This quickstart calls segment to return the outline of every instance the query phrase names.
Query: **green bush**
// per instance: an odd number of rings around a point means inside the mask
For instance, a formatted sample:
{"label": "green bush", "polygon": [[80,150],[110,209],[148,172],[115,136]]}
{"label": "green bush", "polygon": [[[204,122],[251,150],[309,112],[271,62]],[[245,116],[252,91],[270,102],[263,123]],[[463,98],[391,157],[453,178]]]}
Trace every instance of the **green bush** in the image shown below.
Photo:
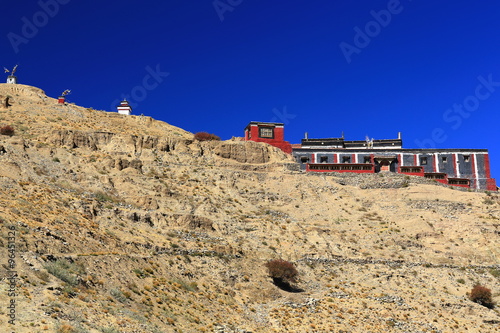
{"label": "green bush", "polygon": [[70,263],[67,259],[59,259],[54,262],[51,262],[45,265],[45,267],[49,273],[67,283],[71,286],[77,286],[80,282],[80,278],[77,276],[84,273],[84,269],[80,266],[74,263]]}
{"label": "green bush", "polygon": [[485,287],[478,284],[474,286],[474,287],[471,291],[469,296],[470,300],[474,302],[484,306],[491,309],[495,305],[492,299],[492,297],[491,290]]}
{"label": "green bush", "polygon": [[497,269],[494,268],[490,269],[490,274],[495,277],[498,278],[500,278],[500,269]]}

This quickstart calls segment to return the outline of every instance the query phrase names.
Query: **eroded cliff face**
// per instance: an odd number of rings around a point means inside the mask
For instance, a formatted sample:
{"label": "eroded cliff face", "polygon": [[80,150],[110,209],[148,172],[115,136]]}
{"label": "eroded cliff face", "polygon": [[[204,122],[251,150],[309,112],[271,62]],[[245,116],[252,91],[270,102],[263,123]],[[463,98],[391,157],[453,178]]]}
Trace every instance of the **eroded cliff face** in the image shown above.
{"label": "eroded cliff face", "polygon": [[264,164],[273,163],[294,164],[291,156],[274,147],[263,143],[247,142],[237,140],[227,141],[213,141],[201,142],[190,139],[168,136],[132,135],[103,132],[64,130],[54,130],[51,134],[43,138],[43,141],[48,142],[55,147],[64,147],[70,149],[88,149],[92,151],[101,151],[113,155],[132,155],[139,159],[143,158],[147,160],[152,155],[158,156],[167,153],[172,156],[190,155],[186,163],[207,163],[207,161],[223,163],[225,159],[244,164]]}
{"label": "eroded cliff face", "polygon": [[163,137],[146,135],[145,136],[135,135],[128,135],[124,133],[118,134],[109,132],[93,131],[56,130],[54,130],[49,136],[44,139],[57,147],[65,147],[70,149],[81,148],[85,148],[94,151],[103,151],[111,153],[124,154],[135,154],[140,155],[145,150],[153,150],[159,152],[167,152],[174,151],[176,147],[181,145],[186,146],[192,143],[192,140],[173,137],[167,134]]}

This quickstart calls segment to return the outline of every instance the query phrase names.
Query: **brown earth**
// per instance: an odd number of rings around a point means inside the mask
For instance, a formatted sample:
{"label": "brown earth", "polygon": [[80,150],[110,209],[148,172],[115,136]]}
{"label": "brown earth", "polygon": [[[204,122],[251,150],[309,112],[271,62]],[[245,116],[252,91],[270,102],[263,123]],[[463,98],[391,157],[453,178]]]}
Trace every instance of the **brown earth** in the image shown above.
{"label": "brown earth", "polygon": [[[148,117],[122,115],[71,105],[60,105],[36,87],[0,84],[0,127],[10,125],[15,129],[15,136],[0,135],[0,280],[0,331],[21,332],[500,332],[500,312],[469,301],[467,294],[477,282],[493,291],[493,299],[500,302],[500,199],[496,193],[472,192],[445,187],[421,178],[391,174],[363,175],[322,175],[301,173],[290,156],[266,144],[233,140],[221,142],[197,142],[189,132]],[[300,275],[294,293],[276,287],[263,264],[278,257],[294,263]],[[9,297],[9,248],[15,248],[16,298]],[[9,301],[15,300],[15,326],[8,324]]]}

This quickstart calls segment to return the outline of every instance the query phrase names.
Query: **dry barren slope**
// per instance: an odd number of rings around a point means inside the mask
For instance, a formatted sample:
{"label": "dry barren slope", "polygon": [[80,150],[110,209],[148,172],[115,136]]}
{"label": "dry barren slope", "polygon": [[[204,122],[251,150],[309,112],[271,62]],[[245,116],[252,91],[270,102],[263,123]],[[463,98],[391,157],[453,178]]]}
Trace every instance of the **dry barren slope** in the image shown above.
{"label": "dry barren slope", "polygon": [[[466,294],[476,282],[491,288],[497,301],[500,289],[499,244],[500,208],[498,195],[457,190],[398,175],[323,176],[298,173],[289,157],[268,145],[235,141],[201,143],[194,141],[191,133],[147,117],[129,117],[68,105],[62,107],[36,87],[0,85],[0,99],[10,96],[8,106],[0,110],[0,126],[13,125],[17,135],[0,137],[0,249],[2,253],[0,327],[20,332],[393,332],[494,332],[500,329],[499,310],[486,308],[468,300]],[[300,273],[299,292],[293,293],[278,289],[268,276],[263,263],[279,257],[295,263]],[[7,253],[9,225],[16,229],[16,268],[20,276],[16,284],[16,327],[7,323]]]}

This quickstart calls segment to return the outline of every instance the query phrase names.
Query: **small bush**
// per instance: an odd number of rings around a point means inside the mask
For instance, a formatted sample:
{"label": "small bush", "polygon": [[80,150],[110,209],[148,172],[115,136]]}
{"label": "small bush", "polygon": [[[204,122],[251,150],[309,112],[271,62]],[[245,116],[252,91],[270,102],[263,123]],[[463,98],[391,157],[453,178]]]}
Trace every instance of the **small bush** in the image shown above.
{"label": "small bush", "polygon": [[474,302],[484,306],[491,309],[495,305],[492,299],[492,297],[491,290],[485,287],[478,284],[474,286],[474,287],[471,291],[469,296],[470,300]]}
{"label": "small bush", "polygon": [[500,269],[496,269],[492,268],[491,270],[490,268],[490,274],[495,277],[500,279]]}
{"label": "small bush", "polygon": [[199,141],[220,141],[220,137],[214,134],[210,134],[206,132],[199,132],[194,135],[194,138]]}
{"label": "small bush", "polygon": [[487,205],[491,205],[495,203],[494,202],[493,200],[489,198],[485,198],[483,201],[483,203]]}
{"label": "small bush", "polygon": [[177,283],[181,286],[180,287],[187,291],[193,291],[193,292],[198,290],[198,286],[196,282],[188,282],[181,279],[175,279],[171,282]]}
{"label": "small bush", "polygon": [[101,192],[96,192],[95,195],[96,200],[100,202],[112,202],[113,200],[113,198],[109,195],[105,193]]}
{"label": "small bush", "polygon": [[267,267],[270,277],[276,280],[280,280],[286,282],[297,282],[298,271],[293,263],[280,259],[275,260],[271,260],[264,265]]}
{"label": "small bush", "polygon": [[41,280],[45,282],[49,282],[50,281],[50,277],[48,273],[44,271],[36,270],[38,271],[34,271],[34,274]]}
{"label": "small bush", "polygon": [[71,286],[75,286],[79,284],[80,280],[79,275],[83,274],[85,271],[82,266],[72,263],[65,259],[60,259],[56,261],[46,264],[45,267],[49,273],[65,282]]}
{"label": "small bush", "polygon": [[115,288],[114,288],[110,290],[110,295],[112,296],[120,302],[122,303],[126,303],[127,302],[127,298],[125,294],[120,290]]}
{"label": "small bush", "polygon": [[13,136],[15,131],[13,130],[15,129],[8,125],[6,126],[0,127],[0,134],[2,135]]}
{"label": "small bush", "polygon": [[113,327],[103,328],[105,327],[98,329],[103,333],[120,333],[120,332],[117,328]]}

